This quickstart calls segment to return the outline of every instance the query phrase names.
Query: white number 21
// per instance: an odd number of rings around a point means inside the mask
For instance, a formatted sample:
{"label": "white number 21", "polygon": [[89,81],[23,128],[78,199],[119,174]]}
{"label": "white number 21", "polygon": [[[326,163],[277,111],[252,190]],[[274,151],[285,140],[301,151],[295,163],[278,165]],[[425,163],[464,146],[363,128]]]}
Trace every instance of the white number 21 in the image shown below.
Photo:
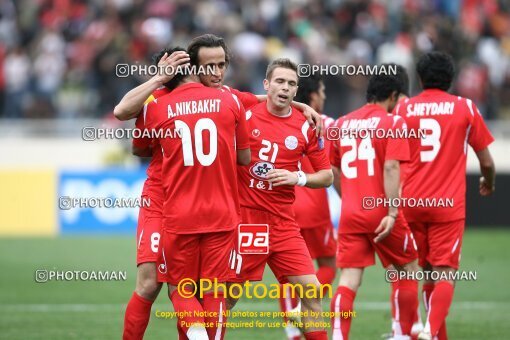
{"label": "white number 21", "polygon": [[259,153],[259,159],[263,160],[264,161],[269,161],[269,157],[268,154],[271,150],[272,147],[273,149],[273,154],[272,152],[270,163],[275,163],[276,158],[278,151],[278,144],[276,143],[272,143],[269,141],[264,139],[261,141],[263,146],[260,150]]}

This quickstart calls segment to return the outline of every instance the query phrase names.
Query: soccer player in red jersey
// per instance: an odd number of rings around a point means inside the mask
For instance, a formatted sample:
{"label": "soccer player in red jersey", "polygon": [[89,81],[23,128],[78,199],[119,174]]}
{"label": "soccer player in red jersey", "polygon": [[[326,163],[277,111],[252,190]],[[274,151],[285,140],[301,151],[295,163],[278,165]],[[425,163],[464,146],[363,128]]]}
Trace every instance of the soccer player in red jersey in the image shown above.
{"label": "soccer player in red jersey", "polygon": [[[391,264],[399,271],[418,271],[416,250],[412,241],[412,234],[402,214],[396,207],[374,206],[373,201],[379,198],[394,199],[399,197],[400,175],[400,163],[409,160],[409,148],[405,139],[391,137],[385,138],[360,138],[359,130],[378,129],[385,132],[395,132],[406,129],[402,118],[389,114],[397,102],[401,87],[401,83],[397,77],[390,75],[373,75],[369,81],[367,91],[367,104],[357,110],[339,118],[334,125],[340,129],[339,140],[333,141],[330,154],[331,164],[339,170],[342,202],[342,209],[339,227],[337,258],[337,265],[341,270],[339,285],[331,301],[333,335],[333,339],[348,339],[355,296],[360,286],[364,268],[375,263],[374,252],[378,254],[383,266],[387,267]],[[408,339],[412,326],[414,314],[418,305],[416,280],[400,280],[399,294],[396,298],[398,311],[396,339]]]}
{"label": "soccer player in red jersey", "polygon": [[[403,187],[403,196],[418,199],[452,200],[453,204],[443,204],[438,207],[418,207],[405,209],[404,213],[414,233],[418,246],[421,266],[428,270],[432,269],[447,274],[458,270],[465,222],[466,164],[468,144],[472,147],[478,158],[482,175],[480,179],[480,194],[484,196],[492,194],[495,187],[495,167],[488,147],[494,140],[475,104],[469,99],[453,95],[448,93],[454,74],[454,66],[452,58],[444,52],[431,52],[421,57],[416,67],[424,91],[416,96],[405,100],[397,107],[397,113],[404,118],[410,129],[427,131],[426,137],[419,139],[410,139],[411,160],[407,177]],[[446,340],[446,318],[453,298],[454,280],[441,280],[437,282],[426,282],[423,287],[425,305],[428,311],[427,320],[424,331],[419,335],[419,339],[430,339],[436,336]]]}
{"label": "soccer player in red jersey", "polygon": [[[143,157],[153,157],[147,169],[147,176],[142,193],[142,198],[149,198],[150,206],[142,206],[139,213],[137,229],[137,271],[136,288],[126,308],[124,323],[123,340],[129,340],[142,339],[150,318],[151,307],[161,288],[161,284],[157,282],[157,275],[156,262],[158,258],[160,231],[163,219],[162,213],[163,199],[163,191],[161,177],[162,152],[158,142],[149,138],[135,138],[133,142],[133,154]],[[144,95],[147,103],[171,92],[170,83],[171,76],[163,74],[157,74],[147,82],[145,92],[151,91],[151,95],[142,94],[141,99]],[[169,65],[176,66],[189,61],[185,50],[179,49],[170,50],[166,49],[155,56],[155,64],[162,66]],[[145,129],[145,114],[139,114],[135,124],[138,129]],[[142,105],[136,107],[142,112]]]}
{"label": "soccer player in red jersey", "polygon": [[[294,208],[296,222],[300,228],[312,259],[317,260],[318,268],[316,275],[321,284],[331,284],[335,278],[336,270],[335,258],[336,248],[336,234],[332,225],[327,192],[327,188],[313,189],[296,186]],[[316,112],[322,112],[326,98],[324,81],[317,75],[299,78],[298,88],[295,100],[310,105]],[[285,298],[280,296],[280,309],[288,314],[300,310],[299,298],[291,296],[288,290]],[[286,324],[285,329],[288,339],[300,339],[301,331],[284,317]],[[307,156],[301,160],[301,170],[307,173],[314,173],[313,167]],[[322,113],[323,130],[327,129],[335,120]],[[327,154],[329,154],[330,141],[326,138],[324,148]]]}
{"label": "soccer player in red jersey", "polygon": [[[206,86],[220,89],[222,88],[236,94],[246,109],[255,104],[266,100],[266,95],[254,95],[248,92],[242,92],[224,85],[223,84],[225,73],[230,61],[230,56],[226,44],[222,38],[212,34],[204,34],[193,39],[188,47],[188,54],[180,55],[176,56],[174,61],[176,66],[190,61],[192,65],[206,67],[213,67],[215,72],[209,73],[203,73],[199,74],[200,81]],[[127,93],[116,107],[114,111],[115,116],[120,120],[129,120],[137,117],[144,102],[151,93],[160,86],[151,79],[147,82],[138,86]],[[320,135],[322,131],[321,116],[309,106],[305,104],[296,102],[292,102],[293,106],[300,110],[312,127],[317,127],[316,134]]]}
{"label": "soccer player in red jersey", "polygon": [[[387,65],[395,66],[397,71],[396,75],[399,79],[402,85],[402,91],[399,96],[398,103],[405,101],[409,96],[409,78],[406,70],[403,66],[394,64],[389,64]],[[392,322],[392,332],[386,336],[388,340],[392,340],[394,331],[398,325],[395,321],[396,317],[396,311],[395,296],[399,294],[398,285],[399,280],[398,279],[391,282],[391,292],[390,299]],[[418,306],[411,331],[412,338],[416,338],[423,329],[424,327],[421,317],[420,306]],[[405,179],[408,167],[406,163],[402,163],[400,167],[401,173],[401,186]],[[386,270],[395,270],[395,268],[390,265]],[[397,105],[391,113],[396,114]]]}
{"label": "soccer player in red jersey", "polygon": [[[162,57],[161,66],[171,65],[175,68],[192,61],[193,65],[214,66],[214,73],[199,74],[200,81],[208,86],[222,89],[231,92],[237,96],[243,105],[247,108],[265,99],[266,95],[256,96],[247,92],[242,92],[222,85],[226,69],[229,63],[229,55],[226,44],[222,38],[209,34],[194,38],[189,47],[189,54],[184,51],[177,51],[173,53],[167,53]],[[173,75],[161,74],[135,88],[127,93],[115,108],[114,113],[119,120],[126,120],[137,118],[137,125],[143,124],[143,116],[139,114],[145,102],[166,91],[161,85],[171,79]],[[150,315],[150,310],[153,300],[147,299],[143,301],[134,294],[127,308],[125,326],[128,330],[124,332],[127,339],[140,339],[145,331]],[[161,285],[155,281],[155,267],[153,275],[143,275],[144,279],[137,279],[138,291],[144,287],[149,287],[154,294],[148,295],[156,297]],[[159,153],[160,147],[148,148],[147,140],[144,145],[139,141],[134,142],[134,154],[139,156],[150,157],[153,150]],[[299,103],[292,103],[297,107],[304,110],[304,114],[312,126],[315,122],[320,123],[320,118],[309,106]],[[151,162],[150,171],[155,176],[160,169],[159,162]],[[157,189],[152,185],[153,190],[162,192],[162,188]],[[142,228],[138,226],[138,238]],[[321,133],[319,127],[316,134]],[[183,331],[178,327],[179,333]],[[145,268],[146,264],[139,267]]]}
{"label": "soccer player in red jersey", "polygon": [[[250,161],[249,139],[246,127],[246,114],[237,97],[229,92],[206,87],[200,83],[197,76],[191,75],[181,79],[176,75],[171,82],[180,82],[178,87],[169,94],[158,98],[145,106],[144,112],[147,129],[180,131],[180,138],[158,138],[163,153],[162,178],[164,192],[163,217],[160,244],[161,251],[158,260],[158,282],[168,282],[169,295],[175,310],[179,315],[179,326],[190,339],[222,338],[225,324],[225,299],[222,292],[205,291],[201,302],[195,297],[184,297],[176,287],[182,279],[191,279],[196,282],[200,279],[217,280],[220,284],[225,282],[232,276],[228,265],[230,253],[234,248],[234,232],[239,223],[239,203],[236,164],[246,164]],[[207,312],[205,318],[195,312]]]}
{"label": "soccer player in red jersey", "polygon": [[[242,102],[246,109],[260,102],[266,101],[266,95],[254,95],[248,92],[242,92],[224,85],[223,84],[225,73],[230,61],[229,51],[223,39],[213,34],[204,34],[193,39],[188,47],[188,51],[190,58],[192,64],[205,67],[212,66],[217,71],[211,74],[200,74],[200,81],[206,86],[220,89],[221,88],[233,92]],[[306,104],[293,101],[292,105],[302,112],[313,128],[317,122],[318,126],[316,133],[318,136],[321,132],[321,118],[316,111]]]}
{"label": "soccer player in red jersey", "polygon": [[[264,84],[268,100],[254,106],[247,111],[247,119],[252,157],[249,166],[239,167],[239,183],[242,224],[268,224],[268,252],[264,254],[251,254],[233,257],[238,261],[232,261],[232,267],[238,273],[237,282],[260,281],[267,263],[280,283],[289,282],[313,289],[316,296],[320,296],[320,283],[317,279],[312,261],[299,228],[294,219],[293,206],[295,185],[313,188],[322,188],[331,185],[333,177],[325,151],[323,141],[319,140],[301,113],[290,106],[297,90],[298,80],[296,64],[287,59],[276,59],[268,67]],[[323,328],[307,325],[308,322],[322,322],[320,298],[310,298],[310,294],[305,294],[302,298],[303,312],[309,314],[303,318],[306,339],[327,339],[327,333]],[[314,170],[306,174],[300,170],[298,164],[303,155],[307,155]],[[317,318],[312,317],[310,311],[316,312]]]}

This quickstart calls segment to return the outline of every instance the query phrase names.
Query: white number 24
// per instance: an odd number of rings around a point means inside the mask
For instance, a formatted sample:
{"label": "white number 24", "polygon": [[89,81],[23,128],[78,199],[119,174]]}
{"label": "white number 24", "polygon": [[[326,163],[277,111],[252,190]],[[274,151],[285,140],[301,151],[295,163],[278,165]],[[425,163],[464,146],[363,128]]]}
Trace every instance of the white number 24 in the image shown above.
{"label": "white number 24", "polygon": [[350,163],[354,162],[356,159],[363,160],[367,160],[367,168],[368,176],[374,176],[374,170],[375,150],[372,145],[371,138],[366,138],[362,139],[358,147],[356,139],[347,136],[340,139],[340,146],[350,146],[352,149],[344,153],[341,159],[341,170],[344,175],[348,178],[352,179],[357,177],[357,171],[358,169],[354,166],[350,166]]}

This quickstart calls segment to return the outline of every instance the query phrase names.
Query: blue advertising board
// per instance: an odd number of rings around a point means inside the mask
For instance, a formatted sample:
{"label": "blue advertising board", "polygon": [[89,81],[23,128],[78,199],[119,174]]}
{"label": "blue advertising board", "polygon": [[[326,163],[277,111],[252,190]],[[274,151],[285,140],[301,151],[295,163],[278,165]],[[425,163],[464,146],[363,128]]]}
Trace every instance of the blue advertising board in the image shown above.
{"label": "blue advertising board", "polygon": [[[114,169],[97,170],[99,171],[61,171],[59,175],[58,189],[59,206],[58,215],[60,234],[78,234],[91,233],[95,234],[102,233],[110,234],[115,233],[124,233],[135,234],[138,216],[139,207],[125,207],[135,200],[140,201],[140,197],[146,176],[144,167],[138,170]],[[105,203],[111,203],[113,199],[123,199],[124,207],[107,207],[109,204],[98,204],[102,207],[89,207],[106,198],[110,199]],[[67,199],[74,200],[81,199],[80,203],[73,207],[68,206]]]}

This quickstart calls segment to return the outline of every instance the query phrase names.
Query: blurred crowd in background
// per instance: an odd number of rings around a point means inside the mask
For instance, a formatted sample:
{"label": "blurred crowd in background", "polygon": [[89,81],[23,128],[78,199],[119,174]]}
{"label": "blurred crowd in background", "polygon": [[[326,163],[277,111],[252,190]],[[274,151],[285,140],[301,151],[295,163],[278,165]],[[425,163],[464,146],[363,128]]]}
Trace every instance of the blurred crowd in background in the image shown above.
{"label": "blurred crowd in background", "polygon": [[[114,106],[128,90],[146,80],[140,77],[118,78],[115,73],[115,65],[122,63],[150,63],[152,55],[164,47],[178,45],[186,47],[192,38],[203,33],[214,33],[225,38],[233,57],[225,83],[241,90],[263,93],[262,82],[268,62],[277,57],[286,56],[299,63],[328,64],[375,64],[385,62],[396,62],[406,67],[411,77],[411,95],[421,91],[413,69],[419,55],[432,50],[442,50],[451,54],[457,63],[457,77],[451,92],[473,99],[487,119],[510,119],[510,1],[499,0],[217,0],[88,0],[0,0],[0,118],[110,118]],[[367,76],[327,76],[325,80],[327,97],[325,112],[335,118],[363,104]]]}

